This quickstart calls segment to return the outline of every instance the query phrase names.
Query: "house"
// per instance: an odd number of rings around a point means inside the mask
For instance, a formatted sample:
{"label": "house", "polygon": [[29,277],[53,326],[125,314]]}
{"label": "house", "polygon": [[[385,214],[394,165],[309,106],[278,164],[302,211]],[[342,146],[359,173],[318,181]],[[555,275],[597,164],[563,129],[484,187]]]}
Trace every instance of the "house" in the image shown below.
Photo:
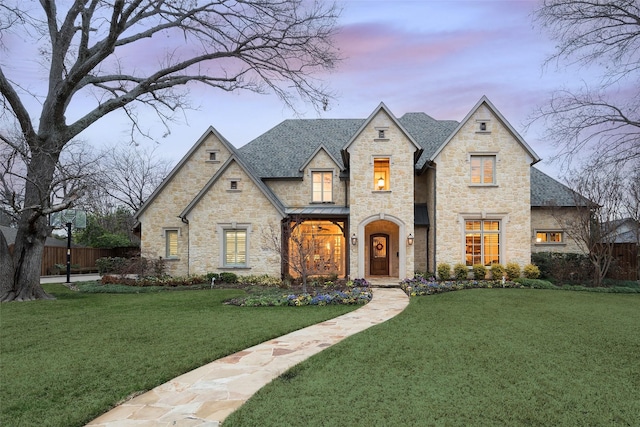
{"label": "house", "polygon": [[541,207],[557,201],[570,205],[570,190],[532,166],[541,159],[487,98],[483,96],[462,121],[437,120],[423,113],[409,113],[397,118],[383,102],[366,119],[306,119],[286,120],[238,150],[213,128],[207,130],[135,215],[141,224],[142,256],[165,258],[169,274],[180,275],[232,271],[238,274],[268,274],[274,276],[296,275],[295,265],[302,262],[308,274],[333,274],[351,278],[382,276],[401,279],[420,271],[434,271],[437,263],[485,264],[515,262],[523,266],[530,263],[532,250],[551,244],[557,250],[569,250],[570,241]]}

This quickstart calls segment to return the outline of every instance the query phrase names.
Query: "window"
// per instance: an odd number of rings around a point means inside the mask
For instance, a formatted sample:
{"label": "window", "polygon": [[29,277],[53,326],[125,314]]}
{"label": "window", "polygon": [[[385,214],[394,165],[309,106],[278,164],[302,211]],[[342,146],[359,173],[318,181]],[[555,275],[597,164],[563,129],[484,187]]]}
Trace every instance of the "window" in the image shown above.
{"label": "window", "polygon": [[465,220],[465,259],[467,267],[476,264],[482,264],[486,266],[496,263],[500,263],[500,221],[496,220]]}
{"label": "window", "polygon": [[484,133],[488,134],[492,132],[491,131],[490,124],[491,120],[487,118],[488,119],[480,119],[476,120],[476,126],[477,124],[476,131],[478,133]]}
{"label": "window", "polygon": [[207,150],[206,154],[207,152],[206,162],[213,163],[219,163],[219,157],[218,159],[219,150],[215,149],[211,150]]}
{"label": "window", "polygon": [[381,139],[385,139],[385,130],[378,130],[378,138]]}
{"label": "window", "polygon": [[536,231],[536,243],[541,244],[559,244],[563,243],[563,232],[559,231]]}
{"label": "window", "polygon": [[373,185],[375,191],[388,191],[390,188],[390,166],[390,158],[374,158],[374,180]]}
{"label": "window", "polygon": [[165,230],[165,234],[166,246],[165,254],[166,258],[178,258],[178,230]]}
{"label": "window", "polygon": [[238,188],[238,181],[230,181],[230,189],[233,190],[237,190]]}
{"label": "window", "polygon": [[224,259],[223,263],[225,267],[247,267],[247,230],[243,229],[229,229],[224,231]]}
{"label": "window", "polygon": [[470,159],[471,169],[471,184],[495,184],[495,171],[496,155],[471,155]]}
{"label": "window", "polygon": [[332,181],[333,171],[325,171],[323,172],[312,172],[312,202],[317,203],[327,203],[332,202]]}

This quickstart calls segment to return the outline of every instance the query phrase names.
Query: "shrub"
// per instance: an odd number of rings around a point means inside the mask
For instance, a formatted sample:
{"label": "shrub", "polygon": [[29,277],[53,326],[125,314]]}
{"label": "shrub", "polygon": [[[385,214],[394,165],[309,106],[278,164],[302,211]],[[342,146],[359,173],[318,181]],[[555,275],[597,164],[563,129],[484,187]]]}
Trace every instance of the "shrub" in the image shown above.
{"label": "shrub", "polygon": [[531,259],[532,263],[538,266],[540,270],[540,277],[548,280],[552,280],[557,283],[585,283],[590,281],[594,276],[593,266],[589,260],[587,255],[576,253],[540,252],[538,253],[532,253]]}
{"label": "shrub", "polygon": [[505,269],[503,265],[498,263],[493,263],[490,268],[491,274],[493,280],[501,280],[505,274]]}
{"label": "shrub", "polygon": [[506,266],[505,271],[508,277],[509,278],[513,280],[519,278],[521,274],[521,272],[519,264],[514,262],[508,262]]}
{"label": "shrub", "polygon": [[461,263],[457,263],[454,267],[454,275],[457,280],[467,280],[469,271],[466,265]]}
{"label": "shrub", "polygon": [[223,272],[218,275],[221,281],[221,282],[231,284],[237,283],[238,279],[237,275],[235,273],[229,272]]}
{"label": "shrub", "polygon": [[487,270],[485,266],[481,264],[474,264],[472,267],[473,274],[475,280],[481,280],[485,279]]}
{"label": "shrub", "polygon": [[124,269],[129,265],[129,261],[125,258],[119,257],[104,257],[96,259],[96,266],[98,269],[99,274],[104,275],[102,274],[111,273],[122,274]]}
{"label": "shrub", "polygon": [[523,286],[534,289],[560,289],[554,285],[550,282],[545,280],[540,279],[526,278],[518,278],[513,281]]}
{"label": "shrub", "polygon": [[437,269],[438,278],[442,280],[446,280],[450,279],[451,275],[451,266],[447,263],[442,263],[438,264]]}
{"label": "shrub", "polygon": [[540,277],[540,270],[536,265],[532,264],[529,264],[525,266],[523,270],[525,278],[532,279],[536,279]]}

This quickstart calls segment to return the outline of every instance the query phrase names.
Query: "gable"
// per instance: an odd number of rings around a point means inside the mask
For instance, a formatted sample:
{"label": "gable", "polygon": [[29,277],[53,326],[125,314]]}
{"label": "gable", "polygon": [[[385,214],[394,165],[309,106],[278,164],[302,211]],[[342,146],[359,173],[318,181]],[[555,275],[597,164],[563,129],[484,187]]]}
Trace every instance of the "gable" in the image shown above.
{"label": "gable", "polygon": [[[163,181],[155,190],[135,214],[135,218],[139,220],[146,210],[164,193],[171,193],[170,197],[172,206],[177,206],[177,209],[182,209],[196,194],[221,165],[236,152],[235,148],[220,134],[213,127],[209,127],[177,164]],[[215,160],[211,160],[211,153],[216,153]],[[174,212],[175,217],[178,212]]]}
{"label": "gable", "polygon": [[[407,131],[386,106],[384,103],[381,103],[364,122],[342,149],[343,152],[348,153],[350,148],[359,138],[363,132],[367,131],[373,135],[373,139],[383,140],[391,138],[391,134],[398,130],[402,137],[406,138],[417,153],[416,157],[421,153],[422,148]],[[389,132],[381,137],[376,134],[380,132]]]}
{"label": "gable", "polygon": [[[520,145],[524,152],[529,158],[529,164],[532,165],[541,160],[540,158],[519,134],[493,105],[486,96],[483,96],[467,115],[434,152],[428,160],[433,162],[451,141],[463,132],[470,132],[483,133],[487,135],[497,131],[501,128],[507,131],[514,140]],[[485,131],[481,130],[477,125],[484,122],[490,127]]]}
{"label": "gable", "polygon": [[342,170],[343,170],[343,166],[341,162],[331,155],[331,153],[321,144],[313,153],[309,158],[300,168],[300,172],[304,172],[307,167],[316,168],[320,167],[327,168],[331,168],[335,166]]}
{"label": "gable", "polygon": [[[227,171],[236,166],[241,170],[247,183],[242,183],[243,186],[256,187],[260,193],[266,197],[268,201],[272,204],[281,216],[284,217],[284,208],[279,200],[263,182],[255,177],[255,176],[249,168],[235,153],[224,163],[212,178],[208,181],[191,201],[178,216],[181,218],[186,219],[189,214],[210,191],[214,186],[220,182]],[[232,179],[235,177],[229,177]]]}

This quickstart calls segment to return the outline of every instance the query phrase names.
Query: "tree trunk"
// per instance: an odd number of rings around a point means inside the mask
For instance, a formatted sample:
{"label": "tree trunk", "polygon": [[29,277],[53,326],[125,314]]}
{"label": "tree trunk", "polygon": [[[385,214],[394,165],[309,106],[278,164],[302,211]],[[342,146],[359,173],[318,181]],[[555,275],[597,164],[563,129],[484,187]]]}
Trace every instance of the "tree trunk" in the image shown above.
{"label": "tree trunk", "polygon": [[[16,238],[16,242],[9,266],[6,284],[4,279],[2,279],[2,292],[0,295],[0,301],[26,301],[40,299],[56,299],[51,295],[46,293],[40,284],[40,275],[45,236],[44,240],[34,235],[28,236],[24,236],[24,231],[19,228]],[[46,224],[44,216],[40,218]]]}
{"label": "tree trunk", "polygon": [[[40,284],[40,275],[43,252],[45,241],[51,230],[46,213],[50,207],[49,193],[55,169],[61,148],[49,148],[52,144],[42,141],[30,141],[31,157],[27,171],[24,207],[20,215],[14,247],[8,269],[8,274],[0,280],[0,301],[25,301],[39,299],[54,299],[54,297],[44,291]],[[0,260],[3,264],[3,272],[8,247],[4,238],[0,250]]]}
{"label": "tree trunk", "polygon": [[11,290],[13,281],[12,281],[14,269],[13,268],[13,261],[10,253],[8,244],[2,232],[0,232],[0,302],[4,295],[8,294]]}

